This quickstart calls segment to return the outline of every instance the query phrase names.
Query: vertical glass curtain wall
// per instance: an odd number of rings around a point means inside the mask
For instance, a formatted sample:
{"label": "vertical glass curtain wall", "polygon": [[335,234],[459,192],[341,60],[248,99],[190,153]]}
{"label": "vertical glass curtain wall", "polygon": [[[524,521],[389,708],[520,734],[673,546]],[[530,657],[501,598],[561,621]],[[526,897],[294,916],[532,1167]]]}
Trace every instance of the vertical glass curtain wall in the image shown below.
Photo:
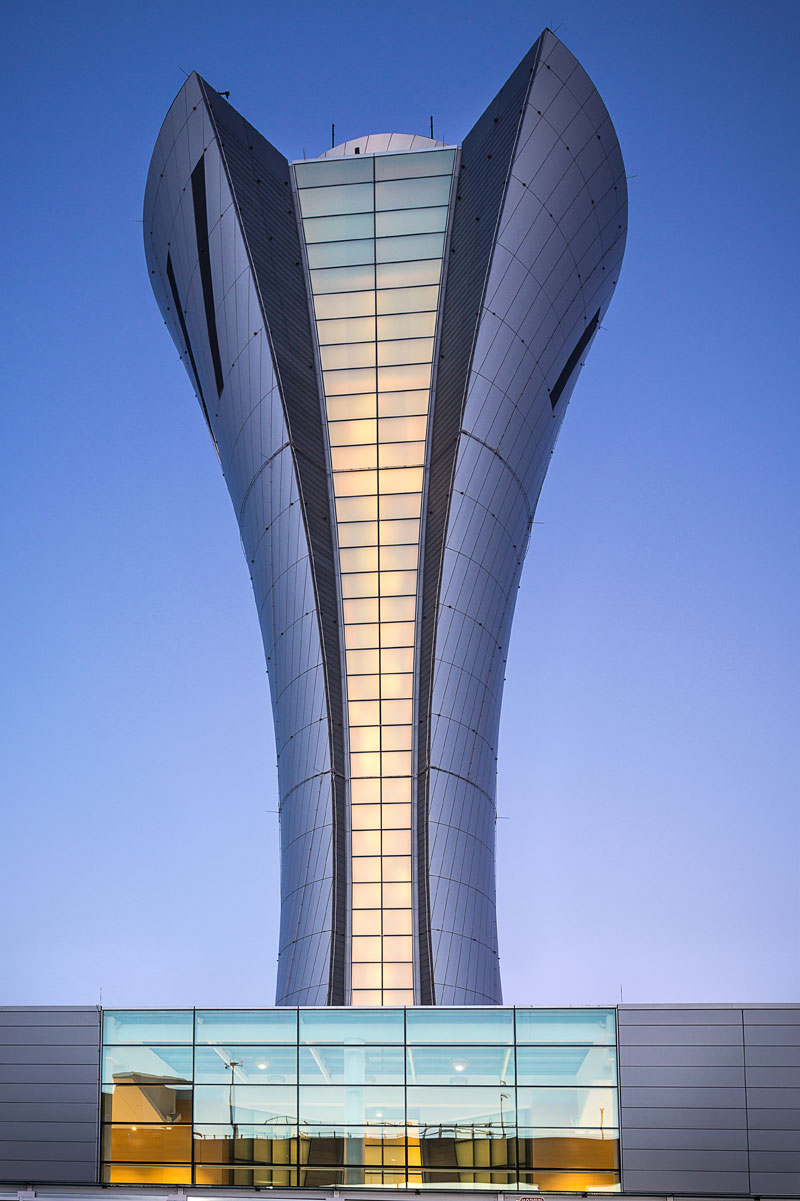
{"label": "vertical glass curtain wall", "polygon": [[303,1187],[366,1186],[619,1191],[615,1010],[384,1008],[378,1009],[285,1009],[250,1011],[105,1011],[102,1065],[102,1180],[110,1183]]}
{"label": "vertical glass curtain wall", "polygon": [[312,294],[330,446],[344,629],[350,801],[351,955],[351,1000],[354,1005],[413,1004],[411,821],[415,639],[421,513],[434,343],[455,149],[317,160],[294,165]]}

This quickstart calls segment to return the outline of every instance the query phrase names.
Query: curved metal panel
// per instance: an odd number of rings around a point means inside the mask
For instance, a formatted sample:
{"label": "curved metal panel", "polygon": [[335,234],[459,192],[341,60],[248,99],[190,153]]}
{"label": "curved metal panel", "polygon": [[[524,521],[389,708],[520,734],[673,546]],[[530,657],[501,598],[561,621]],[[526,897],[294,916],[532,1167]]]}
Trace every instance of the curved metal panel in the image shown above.
{"label": "curved metal panel", "polygon": [[[434,422],[439,422],[440,493],[430,505],[434,518],[447,521],[438,571],[428,724],[428,855],[433,964],[432,1002],[462,1004],[501,1000],[495,915],[494,848],[495,770],[504,664],[518,583],[537,500],[559,428],[583,358],[611,298],[623,252],[626,224],[626,188],[621,153],[608,114],[583,69],[555,36],[546,31],[512,79],[464,143],[464,171],[454,231],[470,237],[464,213],[496,230],[484,281],[465,390],[459,398],[458,368],[448,368],[448,345],[444,334]],[[456,327],[468,292],[451,265],[443,319],[457,355],[464,355],[465,334]],[[509,165],[497,214],[491,207],[487,177],[498,155]],[[425,571],[435,564],[437,527],[431,520]],[[473,297],[482,260],[473,255],[470,262]],[[527,93],[523,105],[513,109],[522,89]],[[452,476],[445,494],[449,450]],[[505,151],[514,125],[513,151]]]}
{"label": "curved metal panel", "polygon": [[[279,357],[273,347],[287,336],[268,325],[251,251],[252,229],[243,228],[240,193],[230,182],[243,169],[236,159],[236,130],[226,129],[224,148],[217,126],[223,101],[209,105],[210,89],[194,74],[176,98],[156,144],[145,199],[145,243],[151,282],[171,333],[200,393],[235,510],[252,579],[267,662],[273,705],[281,802],[281,923],[277,1002],[325,1005],[331,998],[334,873],[334,797],[329,710],[314,566],[304,518],[310,502],[301,489],[297,459],[304,442],[286,419],[286,376],[296,385],[290,370],[279,373],[287,357],[302,371],[301,328],[288,352]],[[281,196],[287,229],[294,230],[290,198]]]}

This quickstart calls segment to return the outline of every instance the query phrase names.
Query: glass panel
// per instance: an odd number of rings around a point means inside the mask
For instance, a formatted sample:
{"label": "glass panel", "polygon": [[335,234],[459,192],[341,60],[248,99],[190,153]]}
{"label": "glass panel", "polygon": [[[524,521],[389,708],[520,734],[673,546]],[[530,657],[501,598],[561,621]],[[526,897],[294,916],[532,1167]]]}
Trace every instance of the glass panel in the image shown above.
{"label": "glass panel", "polygon": [[425,1007],[410,1011],[407,1015],[408,1044],[453,1042],[453,1036],[457,1033],[460,1041],[478,1043],[513,1044],[513,1012],[508,1009],[450,1009],[442,1007]]}
{"label": "glass panel", "polygon": [[378,466],[382,469],[386,468],[412,466],[423,466],[425,453],[425,442],[396,443],[382,444],[378,451]]}
{"label": "glass panel", "polygon": [[378,506],[375,497],[361,497],[357,498],[336,498],[336,510],[338,521],[343,522],[366,520],[375,520],[378,515]]}
{"label": "glass panel", "polygon": [[290,1166],[227,1166],[218,1167],[202,1164],[195,1167],[195,1184],[199,1186],[234,1186],[242,1188],[265,1188],[295,1186],[297,1181],[297,1168]]}
{"label": "glass panel", "polygon": [[[333,320],[319,321],[317,325],[319,340],[322,345],[344,342],[361,342],[376,338],[376,324],[374,316],[362,317],[341,318]],[[430,320],[430,315],[426,314],[421,317],[417,315],[416,320]],[[383,320],[402,320],[404,318],[384,318]]]}
{"label": "glass panel", "polygon": [[[338,536],[340,548],[372,546],[376,545],[378,540],[378,526],[376,522],[356,522],[352,523],[339,523],[338,528]],[[396,539],[401,542],[408,539]]]}
{"label": "glass panel", "polygon": [[439,1047],[408,1047],[408,1082],[416,1084],[485,1085],[493,1084],[507,1086],[514,1084],[514,1061],[513,1046],[447,1046]]}
{"label": "glass panel", "polygon": [[[359,183],[321,188],[303,189],[299,194],[300,204],[302,215],[311,217],[351,213],[369,212],[373,207],[373,185],[369,183]],[[381,207],[401,207],[397,203]]]}
{"label": "glass panel", "polygon": [[407,391],[383,392],[378,395],[378,414],[380,418],[417,414],[427,415],[428,401],[429,392],[421,388],[420,390]]}
{"label": "glass panel", "polygon": [[402,1012],[388,1010],[360,1011],[356,1013],[347,1009],[330,1009],[321,1010],[300,1010],[300,1042],[306,1044],[314,1043],[385,1044],[402,1044],[404,1040],[404,1017]]}
{"label": "glass panel", "polygon": [[[431,370],[430,362],[409,366],[393,366],[379,367],[377,374],[379,391],[386,391],[427,388],[430,384]],[[384,343],[380,345],[395,345],[395,343]]]}
{"label": "glass panel", "polygon": [[[389,210],[405,208],[448,205],[451,187],[451,174],[432,177],[375,183],[375,210]],[[328,209],[329,212],[342,211],[357,211],[354,209]],[[358,191],[357,187],[343,190]]]}
{"label": "glass panel", "polygon": [[436,208],[409,209],[381,212],[376,215],[375,233],[379,237],[445,231],[447,224],[448,207],[444,206]]}
{"label": "glass panel", "polygon": [[103,1164],[101,1175],[104,1183],[148,1184],[191,1184],[192,1171],[190,1166],[133,1164]]}
{"label": "glass panel", "polygon": [[525,1088],[519,1087],[517,1091],[517,1102],[519,1110],[519,1124],[526,1126],[601,1127],[618,1125],[616,1099],[616,1090],[609,1088]]}
{"label": "glass panel", "polygon": [[343,266],[348,265],[372,263],[375,255],[375,242],[371,240],[356,240],[341,242],[324,242],[308,246],[307,251],[309,267],[313,269]]}
{"label": "glass panel", "polygon": [[[377,647],[379,643],[379,631],[380,627],[377,623],[362,625],[346,625],[345,630],[345,644],[348,650],[352,648],[364,648]],[[364,747],[360,749],[368,749]]]}
{"label": "glass panel", "polygon": [[[462,1129],[458,1126],[442,1126],[419,1130],[419,1138],[416,1148],[409,1133],[409,1149],[418,1151],[416,1156],[410,1155],[410,1162],[414,1157],[425,1167],[432,1167],[440,1171],[446,1168],[516,1168],[516,1147],[514,1138],[504,1136],[503,1131],[473,1125]],[[460,1178],[454,1174],[451,1178],[457,1182]]]}
{"label": "glass panel", "polygon": [[272,1010],[197,1010],[196,1015],[196,1043],[214,1043],[218,1042],[239,1044],[272,1043],[295,1043],[297,1035],[297,1011],[276,1009]]}
{"label": "glass panel", "polygon": [[360,1126],[333,1123],[326,1126],[304,1127],[301,1133],[303,1162],[330,1165],[342,1164],[403,1165],[405,1161],[405,1129],[389,1126],[374,1125]]}
{"label": "glass panel", "polygon": [[324,381],[327,395],[345,395],[350,393],[367,392],[374,393],[376,380],[376,370],[361,368],[329,371],[324,374]]}
{"label": "glass panel", "polygon": [[164,1047],[152,1048],[141,1046],[104,1048],[102,1062],[102,1079],[104,1083],[138,1083],[138,1077],[146,1076],[154,1082],[172,1080],[190,1083],[192,1078],[192,1047]]}
{"label": "glass panel", "polygon": [[408,286],[395,289],[385,289],[377,293],[377,314],[389,314],[428,311],[436,311],[438,304],[438,274],[434,286]]}
{"label": "glass panel", "polygon": [[378,466],[377,457],[377,446],[357,445],[355,446],[347,446],[333,447],[331,451],[331,459],[334,472],[348,471],[374,468]]}
{"label": "glass panel", "polygon": [[[306,218],[303,223],[305,238],[307,243],[312,243],[356,239],[373,238],[375,231],[374,215],[370,212],[355,215],[351,214],[330,217]],[[438,210],[424,210],[428,212],[435,212]]]}
{"label": "glass panel", "polygon": [[411,154],[383,155],[375,157],[375,179],[382,180],[452,173],[455,149],[418,151]]}
{"label": "glass panel", "polygon": [[149,1125],[126,1124],[124,1125],[104,1125],[102,1137],[102,1159],[128,1162],[175,1163],[191,1162],[191,1127],[187,1125]]}
{"label": "glass panel", "polygon": [[376,349],[374,341],[361,343],[348,343],[323,346],[320,349],[321,364],[324,372],[344,368],[357,368],[374,365],[376,357]]}
{"label": "glass panel", "polygon": [[404,1120],[404,1090],[402,1086],[356,1086],[352,1087],[330,1085],[326,1086],[300,1086],[300,1123],[316,1123],[335,1124],[341,1122],[362,1124],[378,1122],[403,1124]]}
{"label": "glass panel", "polygon": [[500,1131],[515,1124],[514,1089],[510,1088],[506,1091],[499,1087],[429,1087],[409,1086],[407,1090],[408,1098],[408,1121],[425,1126],[439,1127],[443,1125],[479,1125],[485,1127],[497,1127]]}
{"label": "glass panel", "polygon": [[413,441],[425,438],[427,423],[427,416],[382,418],[378,424],[379,434],[381,442]]}
{"label": "glass panel", "polygon": [[[372,1047],[347,1045],[343,1047],[312,1046],[300,1048],[300,1084],[344,1084],[348,1085],[381,1084],[404,1084],[403,1051],[401,1047]],[[365,938],[363,942],[380,944],[381,939]],[[377,949],[380,958],[380,945]]]}
{"label": "glass panel", "polygon": [[541,1170],[537,1172],[519,1174],[519,1184],[545,1192],[581,1192],[585,1195],[587,1191],[619,1191],[620,1178],[618,1174],[602,1172],[578,1172]]}
{"label": "glass panel", "polygon": [[296,1046],[270,1046],[256,1047],[228,1045],[209,1047],[197,1047],[195,1059],[195,1079],[196,1083],[273,1084],[293,1083],[296,1079]]}
{"label": "glass panel", "polygon": [[360,266],[348,266],[333,268],[323,268],[310,271],[312,289],[315,294],[324,293],[335,293],[351,291],[371,290],[374,286],[374,278],[375,268],[370,264]]}
{"label": "glass panel", "polygon": [[391,519],[398,519],[419,518],[421,510],[421,498],[419,492],[409,494],[389,496],[381,496],[380,501],[380,520]]}
{"label": "glass panel", "polygon": [[374,418],[376,411],[376,399],[374,391],[353,395],[327,396],[326,401],[327,416],[329,420]]}
{"label": "glass panel", "polygon": [[[376,598],[370,598],[343,602],[344,616],[345,623],[364,623],[377,622],[379,615],[379,606]],[[375,724],[370,722],[359,724]]]}
{"label": "glass panel", "polygon": [[233,1125],[216,1125],[194,1124],[194,1155],[199,1162],[222,1163],[230,1162],[289,1163],[296,1162],[297,1145],[296,1130],[295,1126]]}
{"label": "glass panel", "polygon": [[576,1043],[613,1044],[615,1040],[615,1018],[613,1009],[516,1009],[517,1042],[522,1043]]}
{"label": "glass panel", "polygon": [[521,1130],[518,1145],[519,1166],[521,1170],[532,1170],[536,1168],[559,1169],[595,1169],[615,1171],[619,1165],[619,1131],[613,1128],[603,1130],[593,1129],[557,1129]]}
{"label": "glass panel", "polygon": [[[392,803],[383,805],[382,819],[383,829],[388,830],[409,828],[411,819],[409,804],[399,803]],[[398,782],[393,780],[386,782],[385,794],[389,794],[391,790],[390,785]],[[407,791],[410,796],[410,785]]]}
{"label": "glass panel", "polygon": [[333,446],[344,445],[352,445],[366,443],[374,443],[377,439],[377,422],[373,420],[360,419],[353,420],[329,421],[329,428],[330,441]]}
{"label": "glass panel", "polygon": [[525,1085],[616,1086],[616,1056],[613,1048],[597,1047],[593,1048],[571,1047],[530,1047],[518,1047],[517,1058],[518,1082]]}
{"label": "glass panel", "polygon": [[433,351],[433,339],[409,339],[391,340],[378,343],[378,364],[383,365],[414,363],[430,363]]}
{"label": "glass panel", "polygon": [[375,255],[377,263],[386,263],[434,258],[443,254],[444,233],[429,233],[427,234],[414,234],[400,237],[378,238],[375,243]]}
{"label": "glass panel", "polygon": [[199,1084],[195,1086],[194,1109],[195,1120],[204,1123],[226,1123],[230,1124],[247,1123],[281,1125],[296,1123],[296,1087],[292,1085],[259,1086],[235,1083],[226,1085],[207,1085]]}
{"label": "glass panel", "polygon": [[363,158],[352,156],[318,160],[293,164],[298,188],[302,188],[351,183],[373,179],[372,161],[368,158]]}
{"label": "glass panel", "polygon": [[172,1125],[191,1121],[192,1111],[192,1086],[176,1082],[165,1084],[158,1078],[150,1082],[145,1075],[136,1083],[102,1086],[102,1121],[133,1124],[160,1123]]}
{"label": "glass panel", "polygon": [[361,292],[346,292],[322,295],[314,294],[314,307],[317,319],[354,317],[374,314],[376,301],[374,291],[365,291]]}
{"label": "glass panel", "polygon": [[433,337],[435,331],[436,317],[436,312],[426,312],[422,313],[410,313],[379,317],[377,323],[377,336],[381,339],[392,339],[414,337]]}
{"label": "glass panel", "polygon": [[[381,263],[374,268],[376,285],[379,289],[416,288],[426,285],[438,284],[441,273],[441,258],[415,262]],[[378,312],[397,311],[381,307],[381,293],[378,292]],[[331,291],[336,289],[326,287],[325,291]],[[361,270],[357,268],[346,269],[339,270]],[[412,311],[405,308],[399,311]]]}
{"label": "glass panel", "polygon": [[105,1010],[103,1017],[103,1042],[108,1044],[192,1043],[192,1022],[193,1016],[191,1010],[133,1010],[119,1011]]}

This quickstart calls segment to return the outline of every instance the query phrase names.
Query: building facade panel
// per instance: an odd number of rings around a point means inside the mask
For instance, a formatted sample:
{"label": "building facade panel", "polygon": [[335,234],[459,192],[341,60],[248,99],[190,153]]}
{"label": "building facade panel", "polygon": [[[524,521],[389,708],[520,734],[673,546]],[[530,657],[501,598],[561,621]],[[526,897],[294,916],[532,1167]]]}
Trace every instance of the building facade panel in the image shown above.
{"label": "building facade panel", "polygon": [[99,1075],[100,1011],[95,1007],[0,1007],[0,1180],[33,1180],[58,1183],[81,1182],[96,1179],[97,1145],[100,1118],[98,1103]]}
{"label": "building facade panel", "polygon": [[[469,195],[485,186],[482,176],[470,177],[472,146],[465,139],[458,198],[477,220],[488,220],[497,230],[480,289],[473,285],[480,308],[460,412],[436,611],[429,724],[429,770],[451,770],[451,726],[465,724],[473,736],[455,770],[481,788],[494,808],[496,760],[503,671],[518,583],[541,484],[580,364],[576,361],[554,402],[554,391],[571,353],[587,329],[594,329],[611,300],[627,224],[624,169],[615,136],[599,161],[595,144],[607,128],[605,110],[595,106],[594,121],[585,116],[582,139],[575,121],[584,108],[566,84],[583,69],[556,39],[545,33],[533,51],[517,90],[506,90],[488,111],[515,128],[507,140],[504,184],[492,194],[497,209],[479,212],[480,200]],[[448,931],[444,907],[455,891],[471,925],[478,908],[494,907],[493,836],[489,856],[466,856],[457,840],[440,844],[453,850],[446,862],[434,862],[432,842],[428,847],[432,930]],[[463,939],[451,933],[433,959],[433,999],[447,995],[449,1003],[476,1003],[474,978],[463,971]],[[497,937],[492,920],[485,943],[473,938],[469,956],[486,999],[500,1001]],[[428,831],[452,821],[454,805],[443,808],[428,784]],[[590,233],[578,267],[571,249],[572,238],[588,227]],[[445,330],[451,297],[448,279],[444,305]],[[459,252],[458,206],[452,247]],[[564,140],[568,129],[577,136],[572,146]],[[587,95],[583,78],[577,79],[579,94]],[[615,234],[606,229],[614,217]]]}

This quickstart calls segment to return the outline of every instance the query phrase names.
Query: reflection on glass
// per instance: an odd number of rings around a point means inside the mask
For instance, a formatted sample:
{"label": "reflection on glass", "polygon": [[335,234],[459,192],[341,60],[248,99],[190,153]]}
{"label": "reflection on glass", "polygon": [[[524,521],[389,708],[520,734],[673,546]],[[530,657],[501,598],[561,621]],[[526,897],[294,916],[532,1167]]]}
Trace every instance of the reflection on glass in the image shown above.
{"label": "reflection on glass", "polygon": [[601,1129],[618,1125],[616,1088],[536,1088],[518,1087],[517,1092],[518,1117],[520,1126],[536,1126],[595,1127]]}
{"label": "reflection on glass", "polygon": [[351,999],[358,1006],[414,1003],[411,921],[411,859],[412,699],[421,503],[436,314],[455,154],[454,150],[345,158],[295,165],[322,367],[336,507],[345,634],[351,816]]}
{"label": "reflection on glass", "polygon": [[560,1009],[529,1009],[517,1008],[516,1013],[516,1035],[518,1043],[544,1043],[611,1044],[615,1043],[615,1019],[614,1010]]}
{"label": "reflection on glass", "polygon": [[409,1047],[407,1052],[409,1084],[446,1084],[456,1085],[493,1084],[506,1086],[514,1083],[514,1054],[512,1046],[469,1046],[459,1045],[438,1047],[429,1046]]}
{"label": "reflection on glass", "polygon": [[119,1011],[105,1010],[103,1016],[103,1040],[105,1044],[114,1044],[191,1043],[193,1038],[193,1016],[191,1010],[153,1010],[139,1011],[131,1010]]}
{"label": "reflection on glass", "polygon": [[539,1169],[617,1170],[619,1166],[619,1133],[617,1129],[548,1129],[528,1130],[520,1129],[518,1143],[518,1160],[520,1169],[524,1171]]}
{"label": "reflection on glass", "polygon": [[103,1129],[102,1146],[102,1159],[120,1162],[179,1163],[191,1163],[191,1125],[144,1125],[136,1123],[105,1125]]}
{"label": "reflection on glass", "polygon": [[127,1047],[113,1046],[104,1048],[102,1060],[102,1081],[109,1084],[122,1083],[134,1084],[145,1078],[152,1083],[172,1080],[190,1082],[192,1077],[192,1046],[166,1047],[149,1047],[140,1045]]}
{"label": "reflection on glass", "polygon": [[574,1047],[564,1046],[544,1047],[524,1046],[517,1049],[517,1061],[518,1083],[526,1085],[607,1086],[616,1084],[616,1057],[614,1047]]}
{"label": "reflection on glass", "polygon": [[230,1045],[198,1046],[195,1056],[195,1082],[200,1083],[229,1083],[233,1079],[234,1084],[288,1084],[296,1082],[296,1047],[284,1045],[253,1047],[234,1046]]}
{"label": "reflection on glass", "polygon": [[195,1161],[204,1164],[231,1165],[290,1165],[297,1163],[297,1139],[295,1126],[287,1127],[243,1124],[223,1125],[195,1124],[193,1136]]}
{"label": "reflection on glass", "polygon": [[237,1044],[278,1043],[296,1044],[297,1034],[297,1011],[291,1009],[279,1010],[196,1010],[196,1043],[233,1043]]}
{"label": "reflection on glass", "polygon": [[262,1086],[236,1083],[231,1071],[231,1081],[226,1085],[196,1085],[194,1092],[194,1114],[196,1122],[211,1123],[282,1125],[295,1123],[297,1119],[297,1099],[295,1086],[280,1085]]}
{"label": "reflection on glass", "polygon": [[340,1086],[334,1085],[318,1086],[300,1086],[300,1111],[302,1124],[335,1124],[340,1121],[349,1124],[385,1124],[402,1125],[405,1119],[404,1106],[404,1090],[402,1086],[381,1085],[359,1086]]}
{"label": "reflection on glass", "polygon": [[453,1086],[441,1087],[408,1086],[407,1091],[407,1109],[408,1121],[425,1128],[447,1125],[493,1128],[512,1133],[516,1123],[514,1087]]}
{"label": "reflection on glass", "polygon": [[301,1084],[404,1084],[404,1072],[403,1051],[402,1047],[371,1047],[360,1045],[335,1047],[313,1046],[301,1047],[299,1074]]}
{"label": "reflection on glass", "polygon": [[359,1010],[330,1008],[322,1009],[300,1010],[299,1036],[301,1044],[326,1043],[402,1044],[404,1040],[404,1016],[402,1010]]}
{"label": "reflection on glass", "polygon": [[173,1125],[192,1121],[192,1087],[190,1078],[185,1084],[172,1081],[166,1083],[159,1077],[151,1077],[143,1074],[135,1081],[125,1084],[102,1086],[102,1116],[104,1122],[133,1124],[154,1123]]}
{"label": "reflection on glass", "polygon": [[482,1009],[478,1008],[452,1009],[438,1006],[410,1009],[407,1014],[407,1036],[409,1044],[424,1043],[453,1043],[455,1035],[460,1042],[512,1045],[514,1040],[513,1010],[500,1008]]}

